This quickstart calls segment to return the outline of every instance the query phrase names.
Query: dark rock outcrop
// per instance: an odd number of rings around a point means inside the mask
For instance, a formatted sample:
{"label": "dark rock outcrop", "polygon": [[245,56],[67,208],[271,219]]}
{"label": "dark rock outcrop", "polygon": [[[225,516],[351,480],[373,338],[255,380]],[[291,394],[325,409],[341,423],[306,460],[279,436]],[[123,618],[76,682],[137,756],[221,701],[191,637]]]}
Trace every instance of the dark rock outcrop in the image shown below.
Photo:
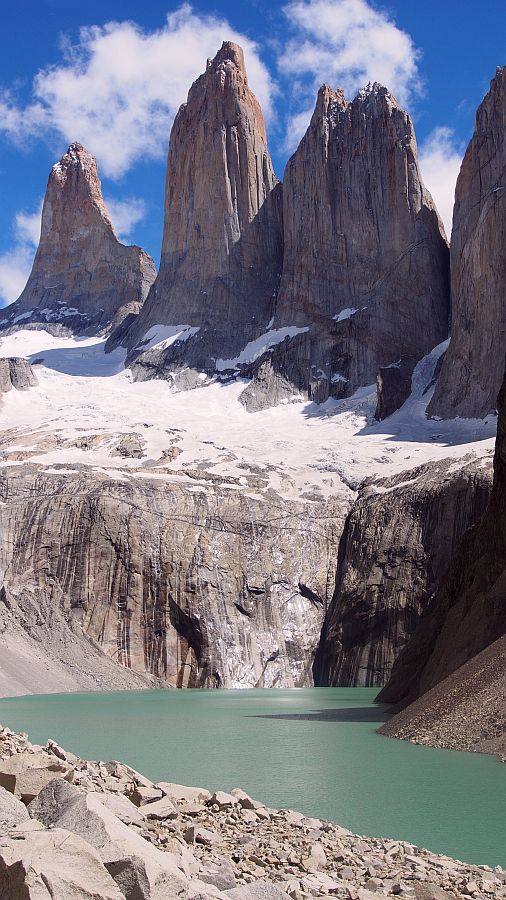
{"label": "dark rock outcrop", "polygon": [[335,591],[324,625],[314,668],[315,683],[319,685],[342,686],[382,686],[388,680],[395,660],[412,635],[466,530],[479,519],[489,497],[491,482],[491,467],[474,458],[461,461],[445,460],[400,473],[392,478],[365,484],[348,517],[340,547]]}
{"label": "dark rock outcrop", "polygon": [[19,299],[1,312],[0,329],[44,327],[53,330],[86,334],[103,331],[129,311],[128,304],[143,301],[157,273],[152,260],[140,247],[123,245],[118,240],[104,202],[95,158],[80,143],[73,143],[58,163],[51,169],[42,211],[41,237],[29,279]]}
{"label": "dark rock outcrop", "polygon": [[32,365],[24,358],[20,357],[2,357],[0,360],[0,394],[6,393],[13,388],[17,390],[27,390],[37,385],[38,381]]}
{"label": "dark rock outcrop", "polygon": [[232,355],[264,331],[271,317],[282,265],[281,187],[277,182],[268,151],[263,114],[257,100],[249,88],[241,47],[226,41],[215,58],[208,61],[206,72],[198,78],[189,91],[187,103],[180,108],[172,127],[167,170],[164,235],[159,273],[138,319],[132,327],[127,340],[133,358],[138,357],[146,338],[156,326],[190,326],[193,332],[174,346],[151,349],[136,360],[136,377],[164,376],[164,371],[170,362],[171,370],[193,366],[214,371],[216,357]]}
{"label": "dark rock outcrop", "polygon": [[482,417],[494,410],[503,374],[506,335],[506,67],[499,67],[491,83],[489,91],[477,111],[474,133],[465,155],[456,186],[451,247],[452,316],[451,341],[434,395],[428,409],[429,414],[445,418],[457,416]]}
{"label": "dark rock outcrop", "polygon": [[493,487],[489,503],[479,524],[467,531],[453,560],[447,576],[433,598],[410,641],[395,663],[391,677],[378,699],[385,702],[405,704],[421,696],[506,633],[506,376],[498,398],[499,417],[494,462]]}
{"label": "dark rock outcrop", "polygon": [[375,419],[381,422],[401,407],[411,394],[412,376],[416,359],[403,357],[397,362],[380,368],[376,377],[377,399],[377,405],[375,413]]}
{"label": "dark rock outcrop", "polygon": [[[446,338],[448,329],[449,291],[448,249],[437,211],[421,180],[412,121],[386,89],[374,83],[349,103],[341,92],[322,86],[309,128],[286,167],[283,188],[284,262],[274,327],[295,326],[309,329],[304,339],[297,337],[298,372],[290,374],[293,391],[301,390],[317,401],[350,395],[357,386],[372,383],[379,368],[397,362],[401,356],[412,356],[416,361]],[[286,380],[286,358],[291,348],[279,347],[272,352],[268,364],[273,371],[264,404],[270,404],[276,371]],[[263,386],[256,387],[257,401]]]}

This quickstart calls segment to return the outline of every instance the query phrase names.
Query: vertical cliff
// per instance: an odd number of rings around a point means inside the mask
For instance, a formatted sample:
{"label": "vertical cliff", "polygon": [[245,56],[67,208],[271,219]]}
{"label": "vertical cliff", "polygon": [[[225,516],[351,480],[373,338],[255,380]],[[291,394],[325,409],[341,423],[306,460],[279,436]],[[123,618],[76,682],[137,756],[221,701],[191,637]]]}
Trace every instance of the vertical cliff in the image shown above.
{"label": "vertical cliff", "polygon": [[503,374],[506,332],[506,67],[499,67],[487,93],[476,113],[475,130],[465,155],[456,186],[451,247],[452,316],[451,341],[428,413],[446,418],[457,416],[482,417],[494,409]]}
{"label": "vertical cliff", "polygon": [[383,686],[388,679],[397,656],[409,640],[441,579],[465,531],[478,520],[485,507],[490,492],[491,466],[469,458],[455,464],[454,460],[444,460],[401,473],[389,479],[366,483],[348,517],[341,543],[334,596],[325,620],[314,668],[315,684],[337,686]]}
{"label": "vertical cliff", "polygon": [[105,329],[127,312],[132,304],[142,303],[156,275],[153,261],[140,247],[122,245],[117,238],[103,199],[96,160],[80,143],[73,143],[50,173],[43,206],[40,241],[28,282],[18,300],[2,311],[0,328],[50,326],[64,327],[78,333],[89,333]]}
{"label": "vertical cliff", "polygon": [[494,472],[493,485],[489,503],[479,523],[465,534],[461,544],[452,561],[447,576],[433,598],[410,641],[395,663],[392,674],[379,699],[389,702],[406,704],[432,688],[506,633],[506,604],[505,600],[506,562],[506,380],[505,376],[497,401],[499,412],[498,428],[494,459]]}
{"label": "vertical cliff", "polygon": [[[172,127],[167,169],[164,234],[159,274],[139,318],[128,338],[130,349],[143,350],[142,338],[156,325],[190,325],[195,331],[185,348],[186,360],[214,369],[215,357],[233,353],[264,330],[272,314],[273,300],[279,281],[282,253],[281,214],[281,196],[268,151],[263,114],[258,102],[249,87],[241,47],[226,41],[214,59],[208,61],[206,72],[198,78],[189,91],[187,103],[180,108]],[[160,359],[153,351],[145,362],[167,362],[172,350]]]}
{"label": "vertical cliff", "polygon": [[305,326],[308,333],[295,339],[293,352],[288,344],[273,353],[268,363],[275,372],[287,376],[286,356],[291,353],[298,356],[297,372],[289,372],[289,378],[316,400],[350,395],[357,386],[373,382],[379,367],[397,362],[402,357],[411,357],[415,361],[447,337],[449,304],[448,251],[443,229],[432,200],[421,181],[413,123],[386,88],[373,83],[349,103],[341,92],[321,87],[309,128],[287,165],[283,185],[284,256],[282,279],[276,309],[275,326]]}

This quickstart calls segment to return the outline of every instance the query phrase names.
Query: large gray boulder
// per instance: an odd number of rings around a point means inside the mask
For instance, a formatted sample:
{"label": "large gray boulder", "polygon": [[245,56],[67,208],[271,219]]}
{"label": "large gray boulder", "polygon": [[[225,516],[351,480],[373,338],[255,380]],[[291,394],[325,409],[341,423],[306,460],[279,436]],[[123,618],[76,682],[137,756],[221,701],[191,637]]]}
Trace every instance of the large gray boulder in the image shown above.
{"label": "large gray boulder", "polygon": [[8,392],[13,388],[23,391],[35,386],[39,383],[33,368],[26,359],[18,357],[2,357],[0,360],[0,394]]}
{"label": "large gray boulder", "polygon": [[5,833],[14,827],[30,819],[26,806],[10,792],[0,785],[0,833]]}
{"label": "large gray boulder", "polygon": [[187,880],[177,864],[180,860],[174,855],[160,851],[122,822],[102,803],[96,793],[85,794],[75,787],[58,780],[47,785],[29,807],[30,815],[47,826],[63,828],[83,838],[97,850],[101,859],[127,900],[155,900],[162,896],[171,897],[186,890],[188,885]]}
{"label": "large gray boulder", "polygon": [[41,828],[17,829],[15,836],[0,836],[0,900],[124,900],[124,896],[104,866],[99,855],[85,840],[59,827],[49,831]]}

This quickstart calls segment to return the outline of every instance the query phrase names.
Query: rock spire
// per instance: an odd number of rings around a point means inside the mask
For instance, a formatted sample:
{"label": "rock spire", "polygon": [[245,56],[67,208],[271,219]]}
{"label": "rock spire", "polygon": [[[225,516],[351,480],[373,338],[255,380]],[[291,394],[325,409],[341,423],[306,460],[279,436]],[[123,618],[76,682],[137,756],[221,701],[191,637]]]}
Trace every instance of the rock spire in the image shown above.
{"label": "rock spire", "polygon": [[64,326],[74,332],[89,333],[106,329],[133,305],[143,302],[156,273],[153,261],[140,247],[123,245],[118,241],[102,195],[96,160],[80,143],[72,143],[59,162],[54,165],[50,173],[43,206],[40,241],[27,284],[18,300],[3,311],[2,327]]}
{"label": "rock spire", "polygon": [[483,417],[496,408],[496,399],[503,375],[506,341],[506,67],[499,67],[487,93],[476,113],[475,130],[465,155],[456,186],[451,245],[452,315],[451,342],[442,366],[441,374],[428,412],[446,419],[455,416]]}
{"label": "rock spire", "polygon": [[139,319],[129,336],[129,346],[134,348],[152,326],[185,324],[199,331],[186,346],[186,362],[195,354],[201,366],[211,362],[212,357],[233,352],[263,331],[272,314],[273,298],[279,280],[282,249],[280,191],[267,148],[264,118],[259,104],[249,87],[241,47],[226,41],[213,60],[208,60],[206,70],[190,88],[187,103],[180,108],[172,127],[167,170],[164,229],[160,271]]}
{"label": "rock spire", "polygon": [[[448,325],[448,251],[443,229],[433,202],[421,181],[413,123],[386,88],[375,83],[360,91],[354,100],[348,103],[342,91],[321,86],[310,125],[286,168],[283,185],[284,262],[274,327],[290,325],[309,328],[304,340],[298,337],[298,387],[307,390],[313,400],[350,395],[358,385],[373,383],[379,367],[395,363],[402,357],[412,357],[413,363],[446,337]],[[275,369],[278,363],[275,352],[268,363]],[[281,360],[280,368],[286,370],[286,361]],[[285,357],[291,348],[282,347]]]}

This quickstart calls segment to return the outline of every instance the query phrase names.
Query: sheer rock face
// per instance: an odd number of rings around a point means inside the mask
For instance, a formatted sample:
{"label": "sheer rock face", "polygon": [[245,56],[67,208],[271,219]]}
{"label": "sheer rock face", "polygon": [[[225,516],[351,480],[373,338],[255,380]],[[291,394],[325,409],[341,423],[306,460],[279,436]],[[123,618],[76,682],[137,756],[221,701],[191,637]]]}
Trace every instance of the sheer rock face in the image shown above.
{"label": "sheer rock face", "polygon": [[314,668],[315,684],[335,686],[382,686],[389,678],[394,661],[413,633],[466,530],[478,520],[485,507],[491,488],[491,465],[473,457],[456,465],[454,460],[444,460],[365,485],[348,517],[340,549],[335,592],[324,625]]}
{"label": "sheer rock face", "polygon": [[77,333],[92,333],[106,329],[115,320],[121,319],[122,308],[133,302],[143,302],[156,274],[153,260],[139,247],[122,245],[118,240],[104,202],[95,158],[80,143],[72,143],[59,162],[51,170],[43,206],[40,242],[27,284],[18,300],[2,311],[1,328],[49,326],[53,330],[64,328]]}
{"label": "sheer rock face", "polygon": [[432,688],[506,633],[506,608],[505,595],[506,573],[506,375],[497,402],[499,411],[498,430],[495,450],[493,486],[489,503],[480,522],[466,533],[453,559],[446,578],[433,598],[410,641],[396,662],[390,679],[380,696],[382,700],[405,705]]}
{"label": "sheer rock face", "polygon": [[[386,89],[375,84],[360,92],[352,102],[347,102],[342,92],[321,87],[310,126],[286,168],[283,187],[284,263],[275,321],[276,325],[311,326],[296,385],[316,400],[349,395],[358,385],[373,383],[379,367],[396,362],[403,355],[418,359],[447,336],[449,295],[447,243],[433,201],[421,182],[412,121]],[[273,352],[271,364],[275,369],[277,354],[282,369],[286,370],[286,347]]]}
{"label": "sheer rock face", "polygon": [[[0,599],[0,636],[4,644],[21,624],[56,654],[60,640],[72,626],[93,641],[111,658],[136,672],[152,675],[169,684],[182,687],[291,687],[312,685],[312,665],[324,615],[333,590],[338,544],[348,506],[347,500],[300,501],[258,499],[230,489],[230,484],[201,489],[140,477],[123,482],[93,472],[49,474],[29,465],[0,470],[0,575],[6,600]],[[56,620],[58,641],[54,651],[48,636]],[[71,624],[62,628],[64,617]]]}
{"label": "sheer rock face", "polygon": [[451,248],[452,314],[452,337],[437,387],[428,412],[446,418],[454,416],[482,417],[496,408],[496,400],[503,374],[506,336],[506,67],[497,70],[489,91],[477,111],[474,133],[466,152],[456,186]]}
{"label": "sheer rock face", "polygon": [[[264,118],[258,102],[249,88],[241,48],[227,41],[189,91],[187,103],[180,108],[172,127],[167,170],[164,234],[159,274],[136,324],[131,330],[128,343],[133,349],[153,325],[190,325],[200,330],[185,343],[185,362],[214,368],[214,357],[233,353],[264,331],[271,316],[282,265],[281,187],[277,182],[267,148]],[[161,354],[151,351],[147,360],[159,362]],[[170,350],[161,360],[169,362]]]}

